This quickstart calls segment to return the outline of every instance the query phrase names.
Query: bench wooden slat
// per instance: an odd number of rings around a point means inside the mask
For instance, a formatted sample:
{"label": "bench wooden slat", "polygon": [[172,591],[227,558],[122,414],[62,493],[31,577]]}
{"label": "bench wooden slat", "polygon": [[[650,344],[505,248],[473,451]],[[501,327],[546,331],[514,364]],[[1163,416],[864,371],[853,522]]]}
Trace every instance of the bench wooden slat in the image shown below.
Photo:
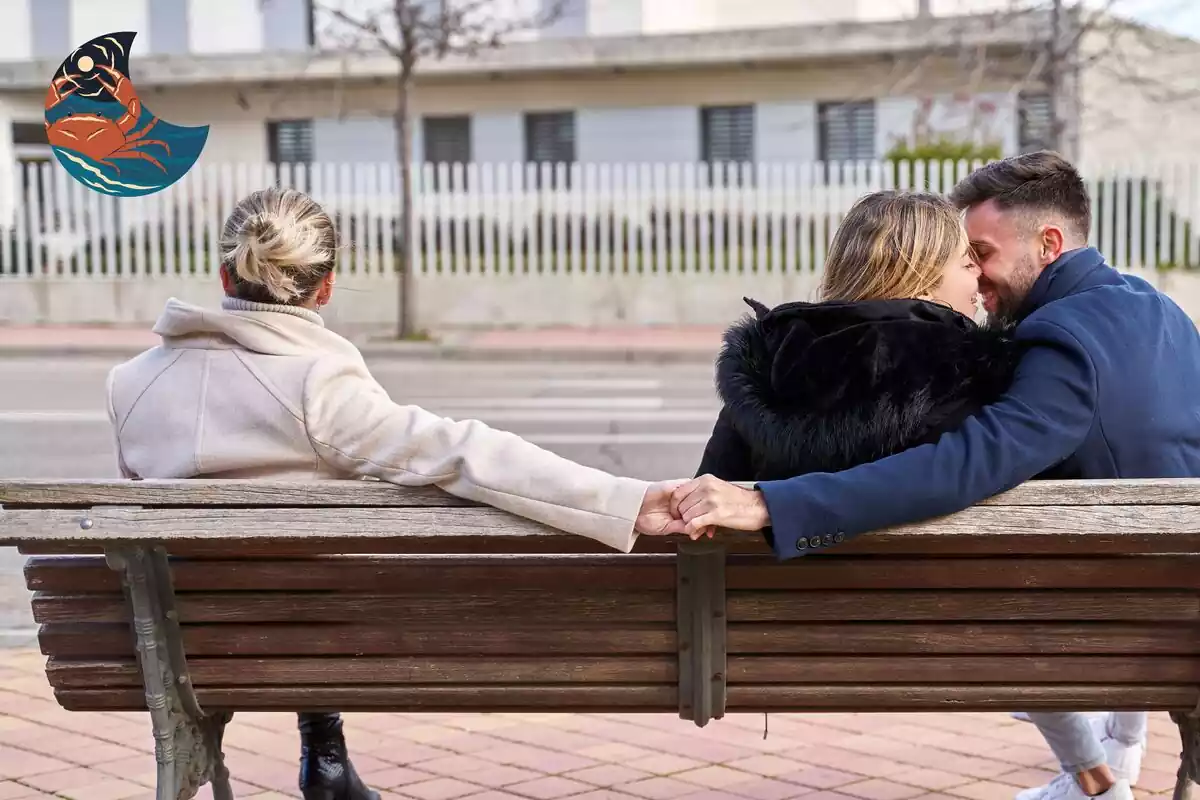
{"label": "bench wooden slat", "polygon": [[728,594],[726,612],[730,622],[900,621],[1022,621],[1045,620],[1068,621],[1200,621],[1200,602],[1195,595],[1180,591],[1031,591],[1018,593],[986,590],[912,591],[735,591]]}
{"label": "bench wooden slat", "polygon": [[[396,591],[455,593],[484,585],[497,588],[672,588],[674,581],[674,557],[622,555],[606,557],[545,558],[513,557],[403,559],[395,556],[335,556],[248,561],[175,560],[171,566],[178,591],[330,591],[374,593]],[[730,592],[780,590],[811,591],[914,589],[947,590],[1073,589],[1150,590],[1200,589],[1200,554],[1163,556],[1042,558],[896,559],[866,561],[837,555],[812,557],[782,565],[770,559],[730,557],[725,581]],[[33,557],[24,568],[28,589],[61,593],[120,592],[119,579],[98,556]]]}
{"label": "bench wooden slat", "polygon": [[[218,560],[227,559],[233,549],[245,561],[340,554],[428,556],[449,555],[547,555],[600,556],[613,554],[611,548],[589,539],[558,534],[495,539],[483,534],[473,537],[442,538],[433,533],[425,536],[358,538],[352,536],[307,538],[302,540],[226,539],[170,541],[162,544],[172,556]],[[940,557],[1050,556],[1080,555],[1187,554],[1200,553],[1200,533],[1176,533],[1152,532],[1115,534],[1105,531],[1082,534],[1011,532],[999,536],[980,531],[933,538],[907,530],[873,532],[837,546],[837,557],[883,556]],[[24,555],[102,555],[103,547],[83,541],[54,541],[23,542],[17,549]],[[734,555],[774,556],[760,534],[723,531],[721,543]],[[679,542],[675,537],[640,537],[634,555],[674,555]],[[809,557],[827,558],[831,553],[811,553]]]}
{"label": "bench wooden slat", "polygon": [[[436,685],[283,687],[209,687],[196,690],[201,706],[237,711],[272,711],[304,709],[314,711],[394,710],[407,712],[482,710],[495,713],[541,710],[559,713],[581,713],[602,711],[606,713],[673,713],[677,708],[677,687],[667,684],[635,685],[520,686],[480,684],[449,687]],[[65,709],[76,711],[92,710],[139,711],[145,708],[144,690],[132,687],[125,689],[58,689],[54,696]]]}
{"label": "bench wooden slat", "polygon": [[[191,625],[183,627],[183,638],[188,656],[355,655],[588,656],[676,654],[676,632],[673,625],[659,624],[584,627],[573,621],[570,626],[537,628],[510,627],[418,630],[400,629],[389,623],[347,625],[343,624]],[[127,624],[53,623],[41,626],[39,640],[43,654],[71,658],[129,657],[133,655],[133,641]]]}
{"label": "bench wooden slat", "polygon": [[[176,606],[182,623],[272,623],[303,622],[326,623],[386,619],[403,626],[442,627],[493,625],[504,627],[519,619],[519,625],[571,624],[572,620],[587,624],[670,623],[675,620],[675,598],[672,592],[623,591],[617,594],[603,586],[591,591],[584,585],[574,593],[533,590],[484,591],[471,595],[384,595],[344,594],[304,595],[276,593],[179,594]],[[121,595],[56,595],[37,593],[32,603],[35,622],[124,622],[130,614],[126,603]]]}
{"label": "bench wooden slat", "polygon": [[[310,482],[223,480],[54,480],[10,480],[0,483],[0,504],[8,506],[33,505],[118,505],[195,506],[199,505],[279,507],[284,506],[315,506],[470,507],[478,504],[449,495],[434,487],[400,487],[373,480]],[[1190,479],[1133,479],[1121,480],[1032,481],[985,501],[981,505],[1013,506],[1018,505],[1200,505],[1200,484]]]}
{"label": "bench wooden slat", "polygon": [[1028,589],[1093,589],[1098,586],[1115,590],[1142,589],[1200,589],[1200,554],[1162,556],[1039,558],[908,559],[866,560],[838,557],[816,557],[781,565],[767,560],[729,559],[725,584],[729,590],[833,590],[856,589],[980,589],[1005,590]]}
{"label": "bench wooden slat", "polygon": [[[516,544],[529,537],[574,540],[582,539],[493,508],[339,508],[335,515],[318,508],[298,507],[287,511],[286,526],[280,526],[280,512],[273,508],[144,508],[111,506],[87,510],[8,508],[0,510],[0,545],[56,541],[80,544],[97,541],[178,541],[224,539],[239,540],[301,541],[312,538],[368,540],[431,539],[441,541],[444,547],[455,539]],[[1077,551],[1086,551],[1086,539],[1145,534],[1185,535],[1193,542],[1200,541],[1200,506],[1150,506],[1049,507],[1031,506],[977,506],[949,516],[890,530],[891,536],[918,537],[950,537],[983,533],[992,538],[1036,532],[1044,536],[1078,537]],[[643,537],[647,539],[676,543],[668,537]],[[93,523],[85,531],[80,524],[85,517]]]}
{"label": "bench wooden slat", "polygon": [[483,507],[481,504],[451,495],[435,487],[402,487],[376,480],[336,480],[309,482],[290,481],[216,480],[179,479],[175,480],[33,480],[0,482],[0,506],[74,506],[82,508],[95,505],[124,505],[169,507],[192,506],[252,507],[329,506],[357,506],[410,508]]}
{"label": "bench wooden slat", "polygon": [[1143,683],[1123,685],[1070,684],[1049,686],[857,685],[816,686],[800,685],[730,686],[726,711],[738,712],[765,711],[801,713],[871,709],[876,712],[929,711],[999,711],[1051,709],[1111,709],[1159,711],[1195,707],[1200,690],[1187,686],[1167,686]]}
{"label": "bench wooden slat", "polygon": [[1003,684],[1016,685],[1058,683],[1142,684],[1146,683],[1200,685],[1200,657],[1130,655],[1110,656],[1047,655],[1043,656],[1014,655],[976,656],[965,655],[896,657],[891,654],[879,656],[730,656],[728,670],[730,685],[779,683],[852,684],[951,684]]}
{"label": "bench wooden slat", "polygon": [[[676,709],[676,688],[668,684],[640,686],[434,686],[207,687],[196,690],[201,706],[235,711],[291,711],[300,708],[318,711],[451,711],[462,710],[498,712],[541,710],[565,713],[603,710],[607,713],[665,713]],[[819,686],[797,685],[730,686],[725,713],[774,711],[803,713],[870,709],[881,712],[902,711],[1006,711],[1014,709],[1117,708],[1154,711],[1194,707],[1200,692],[1194,687],[1147,684],[1112,685],[1072,684],[1051,686],[857,685]],[[55,696],[67,710],[138,711],[145,707],[144,691],[131,687],[126,689],[56,689]]]}
{"label": "bench wooden slat", "polygon": [[730,624],[727,635],[730,654],[966,654],[1037,655],[1058,653],[1107,655],[1144,653],[1148,655],[1200,655],[1200,627],[1183,624],[1084,623],[817,623],[797,624],[744,623]]}
{"label": "bench wooden slat", "polygon": [[[251,561],[215,561],[177,560],[172,563],[173,581],[177,591],[325,591],[373,593],[390,592],[455,594],[482,586],[495,590],[535,587],[542,589],[675,589],[674,557],[613,555],[565,558],[504,556],[407,559],[394,556],[339,556]],[[100,556],[33,557],[24,567],[28,589],[58,593],[121,592],[119,577]]]}
{"label": "bench wooden slat", "polygon": [[[534,658],[366,658],[344,657],[308,658],[196,658],[189,661],[190,678],[198,686],[318,685],[325,684],[510,684],[519,678],[520,684],[675,684],[679,675],[675,656],[624,656],[618,657]],[[46,670],[52,687],[64,688],[141,687],[141,676],[135,659],[73,661],[51,657]]]}
{"label": "bench wooden slat", "polygon": [[[728,630],[729,653],[735,655],[875,654],[914,655],[956,654],[1043,655],[1059,653],[1093,655],[1192,655],[1200,653],[1200,628],[1183,624],[1108,623],[881,623],[732,623]],[[355,655],[533,655],[586,656],[662,654],[675,652],[674,625],[582,626],[575,622],[563,627],[495,627],[399,629],[389,624],[213,624],[183,626],[184,642],[190,656]],[[44,654],[71,658],[132,656],[134,647],[127,627],[118,624],[90,623],[49,623],[38,634]]]}
{"label": "bench wooden slat", "polygon": [[[236,550],[238,558],[247,562],[332,555],[383,555],[413,557],[464,556],[601,556],[615,554],[613,549],[594,540],[557,533],[516,537],[493,537],[486,535],[443,538],[434,533],[402,537],[315,537],[302,540],[230,539],[153,541],[162,545],[171,556],[207,560],[227,560],[231,550]],[[103,555],[103,547],[83,541],[37,541],[18,546],[19,553],[32,556]],[[634,556],[661,555],[674,556],[679,541],[672,537],[641,537]],[[772,552],[757,534],[732,534],[736,551],[764,555]],[[1172,552],[1178,537],[1167,540],[1160,536],[1157,544],[1146,544],[1148,552]],[[963,544],[959,543],[952,550],[961,555]]]}
{"label": "bench wooden slat", "polygon": [[[1175,684],[1195,687],[1200,681],[1200,657],[1150,656],[918,656],[899,659],[892,656],[730,656],[727,666],[730,685],[785,684],[994,684],[1015,685],[1066,684]],[[618,656],[563,659],[496,657],[486,659],[386,657],[337,657],[193,658],[189,663],[191,677],[197,686],[317,685],[328,684],[457,684],[512,683],[518,675],[522,684],[581,683],[675,683],[678,672],[676,658],[668,656]],[[138,687],[142,683],[135,659],[73,660],[51,657],[46,671],[53,688]]]}

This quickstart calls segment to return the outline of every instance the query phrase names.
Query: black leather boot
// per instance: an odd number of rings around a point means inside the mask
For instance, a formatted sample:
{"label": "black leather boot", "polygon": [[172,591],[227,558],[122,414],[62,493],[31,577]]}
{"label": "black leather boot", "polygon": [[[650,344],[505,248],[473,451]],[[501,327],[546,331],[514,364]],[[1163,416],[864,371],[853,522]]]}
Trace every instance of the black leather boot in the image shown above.
{"label": "black leather boot", "polygon": [[336,713],[319,713],[305,712],[297,715],[302,742],[301,763],[299,787],[305,800],[380,800],[380,795],[366,787],[356,772],[348,756],[343,734],[341,716]]}

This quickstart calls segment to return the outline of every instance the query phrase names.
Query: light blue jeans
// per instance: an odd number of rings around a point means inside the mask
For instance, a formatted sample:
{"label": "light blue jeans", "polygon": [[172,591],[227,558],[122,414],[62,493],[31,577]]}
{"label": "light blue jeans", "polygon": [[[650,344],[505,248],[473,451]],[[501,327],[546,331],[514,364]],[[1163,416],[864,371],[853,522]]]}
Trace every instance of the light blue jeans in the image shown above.
{"label": "light blue jeans", "polygon": [[[1080,713],[1060,713],[1028,712],[1029,719],[1037,726],[1066,773],[1077,774],[1102,765],[1107,761],[1106,752],[1087,715]],[[1144,712],[1113,712],[1108,724],[1108,736],[1127,745],[1136,745],[1145,740],[1149,716]]]}

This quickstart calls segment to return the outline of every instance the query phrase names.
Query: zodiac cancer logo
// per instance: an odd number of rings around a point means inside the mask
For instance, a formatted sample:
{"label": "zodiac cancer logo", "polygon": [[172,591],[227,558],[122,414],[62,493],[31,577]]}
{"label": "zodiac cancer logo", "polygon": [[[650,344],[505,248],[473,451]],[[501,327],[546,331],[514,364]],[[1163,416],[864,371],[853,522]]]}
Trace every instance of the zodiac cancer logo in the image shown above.
{"label": "zodiac cancer logo", "polygon": [[140,196],[159,192],[182,178],[199,158],[207,138],[209,126],[187,127],[174,125],[157,117],[143,105],[129,76],[129,54],[136,32],[116,32],[97,37],[75,49],[61,64],[47,91],[45,102],[45,123],[48,140],[60,164],[78,181],[101,194],[126,197]]}

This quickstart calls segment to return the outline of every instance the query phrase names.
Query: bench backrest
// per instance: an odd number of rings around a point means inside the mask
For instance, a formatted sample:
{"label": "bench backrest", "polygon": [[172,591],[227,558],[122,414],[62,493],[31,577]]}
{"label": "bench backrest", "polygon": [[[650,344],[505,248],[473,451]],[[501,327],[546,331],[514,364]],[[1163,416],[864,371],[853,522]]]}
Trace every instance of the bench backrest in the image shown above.
{"label": "bench backrest", "polygon": [[351,709],[676,711],[699,722],[728,710],[875,710],[953,708],[1193,708],[1200,695],[1200,481],[1031,483],[953,516],[868,536],[779,565],[757,535],[726,535],[717,550],[644,536],[635,555],[607,554],[600,545],[433,491],[404,490],[372,482],[313,484],[121,481],[0,484],[0,541],[35,555],[26,571],[51,682],[62,705],[78,709],[141,709],[145,704],[120,578],[99,555],[105,547],[160,543],[169,552],[191,676],[205,707],[232,709]]}

